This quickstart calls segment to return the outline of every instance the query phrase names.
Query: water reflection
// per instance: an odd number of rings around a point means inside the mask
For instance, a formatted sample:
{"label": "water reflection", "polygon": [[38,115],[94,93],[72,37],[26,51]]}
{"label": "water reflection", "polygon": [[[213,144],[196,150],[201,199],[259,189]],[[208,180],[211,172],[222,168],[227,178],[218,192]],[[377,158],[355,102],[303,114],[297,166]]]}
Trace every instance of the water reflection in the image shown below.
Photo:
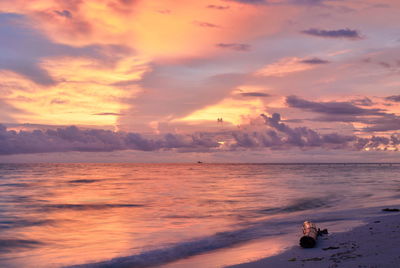
{"label": "water reflection", "polygon": [[[228,247],[238,246],[247,241],[275,234],[266,221],[309,210],[317,212],[391,202],[398,193],[395,188],[399,181],[400,166],[367,167],[283,165],[203,165],[101,164],[31,164],[27,165],[0,165],[0,267],[56,267],[68,265],[99,262],[118,257],[142,258],[142,265],[157,264],[203,253],[213,252]],[[282,244],[275,238],[268,254],[273,254],[282,248]],[[254,249],[245,251],[241,245],[242,258],[254,258]],[[225,253],[227,259],[237,260],[229,253]],[[310,199],[309,191],[315,196]]]}

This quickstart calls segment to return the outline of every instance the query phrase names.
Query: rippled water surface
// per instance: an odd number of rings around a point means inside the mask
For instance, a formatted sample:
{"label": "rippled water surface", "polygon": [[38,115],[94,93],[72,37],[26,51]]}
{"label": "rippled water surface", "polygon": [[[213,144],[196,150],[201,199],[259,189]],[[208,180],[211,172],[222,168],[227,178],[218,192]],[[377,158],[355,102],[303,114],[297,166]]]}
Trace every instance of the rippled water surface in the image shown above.
{"label": "rippled water surface", "polygon": [[239,244],[265,237],[277,235],[276,225],[284,232],[288,219],[305,212],[320,213],[398,203],[400,195],[400,165],[379,164],[357,165],[330,164],[318,165],[210,164],[2,164],[0,168],[0,267],[58,267],[100,262],[115,259],[111,263],[117,267],[119,262],[128,260],[131,267],[142,267],[165,264],[199,254],[229,248]]}

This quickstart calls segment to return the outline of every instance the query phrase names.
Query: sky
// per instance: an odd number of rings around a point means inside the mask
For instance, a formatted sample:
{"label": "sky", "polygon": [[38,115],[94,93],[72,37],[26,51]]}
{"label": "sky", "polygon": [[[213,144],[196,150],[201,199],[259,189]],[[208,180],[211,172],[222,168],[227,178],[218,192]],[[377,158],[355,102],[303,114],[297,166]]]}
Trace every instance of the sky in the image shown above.
{"label": "sky", "polygon": [[399,162],[400,133],[400,2],[393,0],[184,0],[99,0],[95,1],[73,0],[0,0],[0,162],[191,162],[195,161],[218,162]]}

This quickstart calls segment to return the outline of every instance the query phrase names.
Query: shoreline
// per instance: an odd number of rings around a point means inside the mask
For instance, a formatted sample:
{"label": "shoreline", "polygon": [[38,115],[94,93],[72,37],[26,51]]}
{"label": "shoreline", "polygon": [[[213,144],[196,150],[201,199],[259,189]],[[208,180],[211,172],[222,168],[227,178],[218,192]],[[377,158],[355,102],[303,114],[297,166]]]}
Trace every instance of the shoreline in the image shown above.
{"label": "shoreline", "polygon": [[[398,268],[400,263],[400,257],[395,246],[400,245],[400,212],[383,212],[384,207],[372,207],[361,209],[352,209],[338,212],[328,212],[311,215],[310,211],[286,218],[285,231],[278,235],[269,236],[236,244],[231,247],[224,247],[213,250],[207,250],[198,254],[187,254],[187,257],[173,257],[178,252],[191,250],[188,248],[171,249],[167,256],[173,260],[146,265],[141,262],[143,256],[134,255],[119,257],[103,261],[72,265],[64,267],[143,267],[182,268],[190,267],[197,268],[215,267],[234,268],[273,268],[278,267],[299,268],[307,267],[314,268],[333,268],[337,267],[350,268],[380,268],[393,267]],[[317,224],[317,228],[328,228],[329,234],[319,238],[316,247],[311,249],[304,249],[299,246],[299,241],[302,221],[298,221],[299,218],[312,219]],[[375,257],[374,246],[370,247],[359,246],[365,244],[372,245],[376,239],[380,246],[387,246],[387,230],[396,231],[397,235],[391,244],[391,250],[396,252],[390,253],[390,258],[380,255]],[[369,255],[374,255],[373,259],[378,261],[383,258],[392,260],[397,264],[371,266],[368,264],[375,263],[368,258],[360,258]],[[382,234],[378,239],[370,232],[372,227],[372,233]],[[347,260],[352,260],[356,261],[349,264]],[[372,236],[368,240],[366,236]],[[159,262],[155,258],[153,261]],[[394,205],[390,207],[399,207]],[[353,238],[348,240],[349,236]]]}
{"label": "shoreline", "polygon": [[[368,218],[366,224],[355,228],[347,232],[333,232],[318,238],[316,247],[309,249],[304,249],[296,245],[284,251],[277,255],[258,260],[224,267],[227,268],[269,268],[280,267],[295,268],[299,267],[306,268],[334,268],[338,267],[351,268],[379,268],[396,268],[400,267],[400,253],[399,249],[400,241],[400,212],[386,212],[382,211],[379,215],[375,217]],[[321,230],[325,227],[320,226]]]}

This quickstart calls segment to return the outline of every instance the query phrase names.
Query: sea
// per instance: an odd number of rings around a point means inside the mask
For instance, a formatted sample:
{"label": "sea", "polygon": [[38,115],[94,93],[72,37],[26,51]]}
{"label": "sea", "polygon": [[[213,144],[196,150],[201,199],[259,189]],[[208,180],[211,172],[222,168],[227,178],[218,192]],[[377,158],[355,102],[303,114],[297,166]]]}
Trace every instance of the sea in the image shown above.
{"label": "sea", "polygon": [[205,163],[183,164],[115,164],[83,163],[47,164],[0,164],[0,268],[40,267],[143,267],[194,268],[223,267],[271,256],[298,243],[303,221],[312,220],[320,227],[335,232],[345,231],[363,223],[369,217],[383,212],[381,208],[400,205],[400,164],[356,164],[209,164]]}

